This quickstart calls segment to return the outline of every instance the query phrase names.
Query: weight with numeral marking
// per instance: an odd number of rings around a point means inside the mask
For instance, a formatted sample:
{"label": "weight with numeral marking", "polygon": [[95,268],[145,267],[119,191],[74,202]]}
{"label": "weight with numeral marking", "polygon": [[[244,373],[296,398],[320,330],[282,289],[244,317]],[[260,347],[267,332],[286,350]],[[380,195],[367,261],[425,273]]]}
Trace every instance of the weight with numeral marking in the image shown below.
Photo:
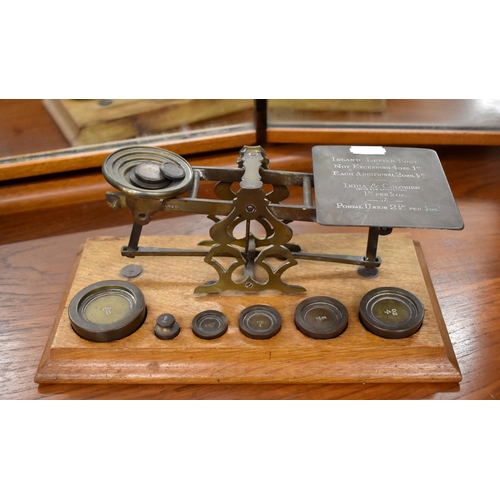
{"label": "weight with numeral marking", "polygon": [[295,323],[298,329],[306,336],[316,339],[329,339],[337,337],[344,332],[347,327],[348,321],[348,311],[342,303],[330,297],[322,296],[317,296],[306,299],[299,304],[295,311]]}
{"label": "weight with numeral marking", "polygon": [[238,319],[240,331],[246,336],[252,339],[262,340],[271,338],[277,334],[281,328],[282,322],[281,316],[277,310],[272,307],[265,305],[255,305],[245,308],[240,314]]}
{"label": "weight with numeral marking", "polygon": [[376,288],[368,293],[361,299],[359,316],[362,323],[370,332],[381,337],[389,339],[399,339],[409,337],[418,331],[423,323],[424,315],[424,307],[418,298],[413,294],[408,291],[398,288],[392,287]]}
{"label": "weight with numeral marking", "polygon": [[221,337],[228,330],[228,322],[226,316],[221,312],[214,310],[207,310],[199,313],[195,316],[192,322],[192,329],[194,334],[198,337],[205,340],[212,340]]}
{"label": "weight with numeral marking", "polygon": [[147,310],[143,293],[138,287],[128,282],[117,280],[108,280],[99,282],[84,288],[74,296],[70,303],[68,311],[70,322],[75,332],[81,337],[87,340],[97,342],[108,342],[124,338],[135,332],[144,322]]}

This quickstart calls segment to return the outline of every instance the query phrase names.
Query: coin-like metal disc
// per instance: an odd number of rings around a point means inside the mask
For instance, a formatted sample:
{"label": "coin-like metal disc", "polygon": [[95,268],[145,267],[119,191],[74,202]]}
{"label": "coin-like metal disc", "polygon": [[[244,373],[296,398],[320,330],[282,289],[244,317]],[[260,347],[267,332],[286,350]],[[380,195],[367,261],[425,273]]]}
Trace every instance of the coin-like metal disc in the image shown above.
{"label": "coin-like metal disc", "polygon": [[359,314],[362,324],[372,333],[381,337],[389,339],[399,339],[409,337],[418,331],[423,323],[424,315],[424,307],[418,298],[413,294],[408,291],[398,288],[390,287],[375,289],[366,294],[361,301]]}
{"label": "coin-like metal disc", "polygon": [[185,173],[183,168],[179,165],[171,161],[165,161],[160,167],[160,171],[163,176],[167,179],[172,180],[179,180],[185,178]]}
{"label": "coin-like metal disc", "polygon": [[147,312],[143,293],[138,287],[128,282],[117,280],[109,280],[96,283],[83,289],[74,296],[70,303],[68,311],[70,322],[75,332],[84,339],[96,342],[108,342],[121,339],[135,332],[144,322]]}
{"label": "coin-like metal disc", "polygon": [[245,308],[240,314],[238,319],[240,331],[246,336],[252,339],[267,339],[271,338],[277,334],[281,328],[282,322],[282,318],[278,311],[270,306],[262,305],[255,305]]}
{"label": "coin-like metal disc", "polygon": [[167,187],[171,184],[172,181],[163,176],[159,165],[153,162],[144,161],[146,162],[139,163],[135,168],[130,171],[130,181],[137,186],[146,189],[159,189]]}
{"label": "coin-like metal disc", "polygon": [[139,276],[143,273],[143,269],[140,265],[130,264],[132,265],[128,265],[121,269],[120,274],[122,277],[131,279]]}
{"label": "coin-like metal disc", "polygon": [[192,322],[192,329],[194,334],[198,337],[207,340],[212,340],[221,337],[228,330],[228,322],[226,316],[221,312],[214,310],[207,310],[199,313],[195,316]]}
{"label": "coin-like metal disc", "polygon": [[329,339],[337,337],[344,332],[347,327],[348,321],[348,311],[342,303],[330,297],[322,296],[307,298],[299,304],[295,311],[295,322],[298,329],[306,336],[316,339]]}

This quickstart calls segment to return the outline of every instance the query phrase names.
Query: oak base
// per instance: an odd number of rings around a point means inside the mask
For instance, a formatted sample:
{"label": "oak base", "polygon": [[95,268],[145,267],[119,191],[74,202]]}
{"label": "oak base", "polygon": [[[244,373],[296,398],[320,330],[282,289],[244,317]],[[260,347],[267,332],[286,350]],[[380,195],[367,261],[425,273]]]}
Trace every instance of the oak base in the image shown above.
{"label": "oak base", "polygon": [[[86,243],[80,255],[35,377],[36,383],[120,383],[137,384],[160,383],[343,383],[460,382],[461,375],[420,246],[406,234],[400,233],[381,238],[378,251],[382,261],[378,277],[369,279],[358,276],[356,266],[303,260],[282,275],[287,283],[304,286],[308,292],[298,295],[285,295],[272,292],[243,295],[231,294],[196,296],[192,293],[197,286],[217,278],[215,271],[199,257],[140,257],[129,259],[121,256],[120,248],[128,242],[124,239],[112,237],[90,238]],[[101,280],[121,279],[120,270],[130,264],[138,264],[145,270],[139,277],[128,280],[143,290],[148,311],[146,321],[136,332],[124,339],[107,343],[95,343],[82,339],[73,330],[68,319],[68,306],[72,296],[85,287]],[[358,316],[360,300],[368,291],[383,286],[399,287],[410,291],[420,299],[425,309],[424,321],[420,330],[409,338],[393,340],[376,337],[363,327]],[[335,339],[315,340],[301,334],[294,324],[294,310],[302,300],[317,295],[325,295],[335,298],[344,304],[349,314],[349,323],[345,332]],[[238,316],[243,309],[253,304],[264,304],[277,308],[283,319],[282,328],[276,336],[267,340],[255,340],[245,337],[238,329]],[[299,244],[304,252],[338,254],[363,255],[366,247],[366,234],[317,234],[294,236],[293,242]],[[191,321],[197,313],[209,309],[221,310],[228,318],[229,328],[223,336],[214,340],[201,340],[191,331]],[[153,333],[157,316],[167,312],[173,313],[181,328],[180,334],[173,340],[158,340]],[[201,238],[189,236],[159,237],[143,237],[141,245],[176,248],[195,248]]]}

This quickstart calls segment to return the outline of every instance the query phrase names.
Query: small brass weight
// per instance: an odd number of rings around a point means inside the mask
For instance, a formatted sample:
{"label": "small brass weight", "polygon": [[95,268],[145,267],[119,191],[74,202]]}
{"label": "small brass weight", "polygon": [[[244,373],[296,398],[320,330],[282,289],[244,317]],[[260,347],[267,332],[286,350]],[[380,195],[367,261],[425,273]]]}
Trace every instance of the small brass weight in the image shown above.
{"label": "small brass weight", "polygon": [[[276,171],[269,169],[269,160],[261,146],[245,146],[240,151],[236,168],[208,167],[193,167],[181,156],[163,149],[147,147],[134,147],[118,150],[107,158],[103,166],[103,174],[109,183],[121,192],[107,192],[106,200],[113,209],[130,208],[134,221],[128,245],[121,248],[122,255],[132,258],[138,256],[202,256],[218,273],[218,281],[198,285],[194,294],[216,294],[228,290],[250,293],[273,290],[288,294],[305,293],[303,286],[284,283],[282,276],[287,269],[297,264],[297,258],[359,265],[359,273],[367,277],[375,276],[382,261],[376,255],[379,234],[389,234],[391,229],[370,226],[366,256],[331,255],[304,253],[299,246],[291,243],[293,233],[288,224],[293,221],[316,221],[316,210],[312,201],[313,177],[311,173]],[[150,222],[158,211],[206,214],[214,223],[210,230],[211,240],[202,242],[200,246],[210,248],[186,249],[155,248],[139,246],[142,227]],[[201,180],[216,181],[214,192],[218,199],[205,199],[197,197]],[[303,205],[292,205],[283,203],[289,197],[289,186],[301,186],[303,191]],[[263,235],[256,237],[251,230],[251,223],[260,223]],[[237,227],[244,227],[244,236],[234,235]],[[228,265],[222,265],[226,260],[230,261]],[[265,185],[272,188],[264,191]]]}

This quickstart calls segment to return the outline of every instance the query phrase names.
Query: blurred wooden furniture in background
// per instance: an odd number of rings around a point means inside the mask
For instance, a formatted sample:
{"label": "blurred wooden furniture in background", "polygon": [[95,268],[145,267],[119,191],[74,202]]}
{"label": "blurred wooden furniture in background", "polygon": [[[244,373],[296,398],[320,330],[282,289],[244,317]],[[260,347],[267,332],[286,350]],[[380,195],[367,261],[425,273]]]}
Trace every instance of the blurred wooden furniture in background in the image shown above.
{"label": "blurred wooden furniture in background", "polygon": [[76,146],[104,143],[177,131],[210,128],[244,122],[253,122],[253,99],[102,99],[65,99],[61,100],[44,99],[44,105],[70,144]]}

